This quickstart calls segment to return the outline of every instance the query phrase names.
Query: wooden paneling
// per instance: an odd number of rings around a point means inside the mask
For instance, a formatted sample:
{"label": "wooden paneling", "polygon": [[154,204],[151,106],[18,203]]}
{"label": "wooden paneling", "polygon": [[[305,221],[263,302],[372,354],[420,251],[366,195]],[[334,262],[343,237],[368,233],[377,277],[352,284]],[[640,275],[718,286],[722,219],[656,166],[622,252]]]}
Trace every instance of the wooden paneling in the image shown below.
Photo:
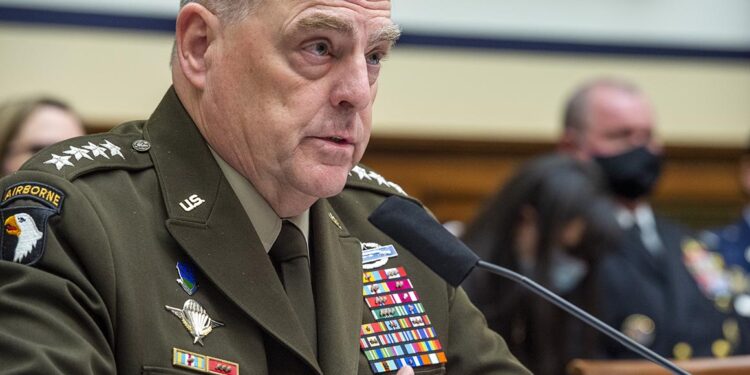
{"label": "wooden paneling", "polygon": [[[554,144],[537,142],[509,142],[373,138],[369,146],[363,162],[391,180],[399,184],[411,195],[423,201],[441,221],[453,220],[470,221],[479,207],[524,161],[555,149]],[[741,153],[740,149],[677,146],[667,148],[664,172],[654,197],[654,204],[657,211],[696,227],[704,227],[726,223],[738,215],[743,203],[737,180],[737,162]]]}

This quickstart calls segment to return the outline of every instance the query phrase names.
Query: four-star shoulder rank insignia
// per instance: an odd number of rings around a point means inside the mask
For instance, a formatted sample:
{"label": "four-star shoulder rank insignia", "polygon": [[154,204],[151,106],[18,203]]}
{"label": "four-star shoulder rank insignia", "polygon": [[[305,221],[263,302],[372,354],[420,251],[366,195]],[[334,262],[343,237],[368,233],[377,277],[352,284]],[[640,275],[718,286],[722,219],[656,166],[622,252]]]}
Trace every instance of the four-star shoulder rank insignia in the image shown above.
{"label": "four-star shoulder rank insignia", "polygon": [[373,171],[365,169],[361,166],[357,165],[349,172],[349,175],[358,177],[362,181],[373,181],[380,185],[388,187],[406,196],[406,193],[402,187],[395,183],[387,180],[381,175]]}
{"label": "four-star shoulder rank insignia", "polygon": [[79,161],[83,159],[94,160],[93,158],[100,157],[108,159],[111,157],[119,156],[120,158],[125,159],[120,147],[112,143],[108,140],[104,139],[104,143],[96,144],[90,142],[86,145],[82,145],[78,147],[71,145],[68,150],[62,151],[63,155],[51,153],[51,158],[43,162],[45,164],[52,164],[57,170],[61,170],[67,166],[75,167],[75,165],[71,159],[75,159],[75,161]]}
{"label": "four-star shoulder rank insignia", "polygon": [[[0,205],[0,214],[3,224],[2,234],[0,238],[0,250],[3,260],[29,265],[36,263],[43,255],[46,243],[46,232],[48,217],[60,213],[65,194],[57,189],[47,185],[33,182],[22,182],[9,187],[4,191]],[[18,200],[28,204],[10,206],[11,202]]]}

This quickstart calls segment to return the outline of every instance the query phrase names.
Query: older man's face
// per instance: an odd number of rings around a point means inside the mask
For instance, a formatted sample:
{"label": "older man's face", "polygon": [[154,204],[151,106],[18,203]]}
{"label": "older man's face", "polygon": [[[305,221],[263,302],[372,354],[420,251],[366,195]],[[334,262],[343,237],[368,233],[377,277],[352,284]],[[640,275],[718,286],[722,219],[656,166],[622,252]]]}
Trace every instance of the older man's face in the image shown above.
{"label": "older man's face", "polygon": [[658,140],[655,133],[655,121],[651,106],[643,96],[615,89],[605,87],[595,89],[589,94],[587,115],[587,126],[583,134],[581,148],[586,156],[611,156],[625,152],[635,147],[645,146],[657,153],[661,151],[661,144]]}
{"label": "older man's face", "polygon": [[390,0],[318,0],[312,1],[264,0],[248,18],[224,28],[207,52],[208,70],[204,95],[207,132],[206,137],[211,145],[263,193],[284,195],[288,193],[301,194],[311,197],[325,197],[335,195],[343,189],[349,171],[361,158],[369,139],[371,128],[372,107],[376,94],[381,60],[389,51],[398,31],[390,19]]}

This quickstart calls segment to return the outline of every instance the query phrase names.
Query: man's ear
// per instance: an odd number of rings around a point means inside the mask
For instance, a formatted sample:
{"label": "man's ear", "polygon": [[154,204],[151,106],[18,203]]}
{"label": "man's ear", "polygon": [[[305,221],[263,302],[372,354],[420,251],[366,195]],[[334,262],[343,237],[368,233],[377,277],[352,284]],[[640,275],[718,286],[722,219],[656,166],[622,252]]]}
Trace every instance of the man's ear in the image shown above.
{"label": "man's ear", "polygon": [[195,88],[200,90],[204,89],[208,65],[206,60],[208,48],[216,39],[220,25],[219,19],[207,9],[198,3],[189,3],[180,10],[176,22],[176,54],[174,63],[178,64],[184,76]]}
{"label": "man's ear", "polygon": [[581,160],[587,160],[588,158],[584,151],[581,148],[581,135],[579,131],[572,129],[564,129],[563,133],[559,139],[557,146],[558,152],[560,152]]}

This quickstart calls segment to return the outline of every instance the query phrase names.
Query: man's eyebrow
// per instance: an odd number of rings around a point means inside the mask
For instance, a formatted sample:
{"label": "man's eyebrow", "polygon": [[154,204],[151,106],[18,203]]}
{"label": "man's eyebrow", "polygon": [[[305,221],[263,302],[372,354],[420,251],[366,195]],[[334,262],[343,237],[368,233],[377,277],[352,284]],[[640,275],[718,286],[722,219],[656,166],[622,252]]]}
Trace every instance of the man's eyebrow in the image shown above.
{"label": "man's eyebrow", "polygon": [[[307,17],[300,19],[294,27],[295,29],[303,31],[326,30],[331,30],[351,35],[354,35],[354,26],[349,21],[330,15],[323,13],[316,13]],[[368,43],[372,45],[382,42],[388,42],[392,45],[400,38],[401,34],[400,27],[394,24],[389,24],[381,28],[370,37]]]}
{"label": "man's eyebrow", "polygon": [[316,13],[308,17],[303,18],[297,22],[295,28],[304,31],[311,31],[324,29],[341,32],[347,34],[354,34],[354,27],[350,22],[324,13]]}
{"label": "man's eyebrow", "polygon": [[371,36],[369,41],[370,45],[377,44],[381,42],[388,42],[392,47],[400,37],[401,35],[400,27],[394,24],[390,24],[383,27]]}

